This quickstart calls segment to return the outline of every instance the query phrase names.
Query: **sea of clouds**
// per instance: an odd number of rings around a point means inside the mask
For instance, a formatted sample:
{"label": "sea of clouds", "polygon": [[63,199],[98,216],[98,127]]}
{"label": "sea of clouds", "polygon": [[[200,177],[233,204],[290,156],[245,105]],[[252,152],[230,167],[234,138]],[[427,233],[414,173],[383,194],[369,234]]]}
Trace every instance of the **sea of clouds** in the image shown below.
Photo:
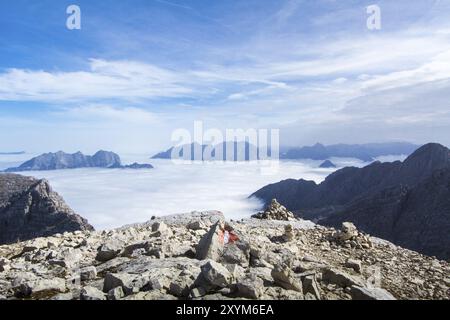
{"label": "sea of clouds", "polygon": [[[122,155],[124,164],[136,161],[143,163],[152,163],[155,168],[146,170],[99,169],[95,168],[65,170],[24,172],[20,174],[48,179],[52,186],[76,212],[86,218],[97,229],[109,229],[132,223],[148,221],[152,216],[157,216],[195,211],[212,210],[222,211],[230,219],[237,219],[248,217],[262,208],[262,204],[257,199],[248,199],[249,195],[265,185],[289,178],[313,180],[319,183],[335,169],[319,169],[320,161],[280,161],[278,169],[269,174],[261,169],[263,165],[257,162],[244,162],[188,163],[176,164],[170,160],[149,160],[147,156],[135,155]],[[0,157],[0,168],[4,168],[8,165],[15,165],[31,156],[4,156]],[[352,159],[331,159],[340,167],[352,165],[361,167],[365,163]]]}

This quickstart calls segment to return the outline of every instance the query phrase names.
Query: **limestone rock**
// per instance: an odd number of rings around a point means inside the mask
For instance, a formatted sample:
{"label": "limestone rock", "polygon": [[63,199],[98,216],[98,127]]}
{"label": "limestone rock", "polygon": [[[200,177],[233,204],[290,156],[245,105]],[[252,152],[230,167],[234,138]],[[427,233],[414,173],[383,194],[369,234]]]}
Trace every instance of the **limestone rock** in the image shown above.
{"label": "limestone rock", "polygon": [[190,299],[194,299],[202,297],[206,295],[207,293],[207,292],[204,288],[200,287],[196,288],[193,288],[190,293],[189,296]]}
{"label": "limestone rock", "polygon": [[[8,299],[20,298],[62,300],[96,299],[123,300],[181,299],[209,300],[214,299],[306,299],[310,300],[389,299],[387,292],[399,299],[448,299],[448,275],[450,271],[450,263],[409,251],[377,238],[369,238],[372,245],[360,250],[358,244],[365,243],[367,236],[359,232],[352,239],[341,242],[336,239],[334,229],[317,226],[300,220],[287,221],[251,219],[225,224],[223,216],[216,212],[195,212],[190,214],[160,217],[147,223],[133,225],[109,231],[65,233],[0,247],[0,262],[4,270],[0,272],[0,295]],[[285,226],[291,224],[296,235],[288,242],[273,239],[280,238]],[[199,248],[202,241],[207,254],[217,259],[196,260],[194,247]],[[210,228],[208,236],[190,229],[186,226],[196,221]],[[96,260],[99,251],[112,252],[113,259],[105,261]],[[382,280],[383,289],[372,289],[380,285],[377,280]],[[152,231],[155,222],[159,223],[157,228]],[[350,242],[356,242],[357,246],[351,247]],[[359,265],[365,268],[358,273]]]}
{"label": "limestone rock", "polygon": [[231,284],[232,280],[232,276],[228,269],[222,265],[214,261],[211,260],[204,264],[201,268],[202,275],[208,283],[212,284],[211,285],[223,288],[227,287]]}
{"label": "limestone rock", "polygon": [[276,285],[277,285],[287,290],[291,290],[299,292],[303,291],[301,280],[295,278],[293,273],[291,269],[287,267],[283,266],[277,266],[272,270],[271,275]]}
{"label": "limestone rock", "polygon": [[5,258],[1,258],[0,256],[0,272],[4,272],[9,270],[10,268],[10,260],[9,260]]}
{"label": "limestone rock", "polygon": [[353,300],[396,300],[395,297],[385,290],[381,288],[367,288],[353,285],[351,288],[350,294],[351,294]]}
{"label": "limestone rock", "polygon": [[315,275],[307,275],[309,276],[305,276],[302,280],[303,288],[303,292],[305,295],[310,294],[314,299],[315,300],[320,300],[321,298],[319,286],[316,280],[316,279]]}
{"label": "limestone rock", "polygon": [[223,237],[224,239],[224,223],[221,221],[219,221],[213,225],[206,235],[202,237],[196,248],[196,255],[199,260],[211,259],[218,262],[221,256],[224,244]]}
{"label": "limestone rock", "polygon": [[349,222],[345,222],[342,224],[342,228],[340,233],[338,233],[338,236],[337,236],[339,240],[344,241],[350,240],[358,236],[358,231],[356,227],[353,223]]}
{"label": "limestone rock", "polygon": [[107,295],[107,299],[110,300],[119,300],[126,296],[125,295],[125,294],[122,288],[123,287],[117,287],[110,290]]}
{"label": "limestone rock", "polygon": [[97,288],[88,286],[83,288],[80,293],[80,300],[106,300],[105,294]]}
{"label": "limestone rock", "polygon": [[121,241],[117,240],[110,240],[104,244],[99,247],[98,250],[96,257],[96,260],[101,262],[105,262],[109,260],[111,260],[118,256],[121,251],[123,247],[123,243]]}
{"label": "limestone rock", "polygon": [[103,292],[107,293],[111,290],[118,287],[122,288],[125,295],[129,295],[133,293],[139,292],[141,288],[142,288],[149,283],[149,279],[141,275],[134,275],[126,273],[108,273],[105,277],[103,288]]}
{"label": "limestone rock", "polygon": [[52,279],[37,279],[29,281],[25,281],[21,283],[15,288],[15,292],[16,296],[21,297],[25,297],[37,296],[39,295],[44,296],[48,295],[50,296],[55,293],[60,292],[60,293],[65,292],[66,288],[66,284],[64,279],[58,278],[54,278]]}
{"label": "limestone rock", "polygon": [[341,287],[350,287],[355,285],[358,286],[363,286],[363,279],[348,274],[342,271],[338,270],[334,268],[326,268],[323,272],[322,279],[327,282],[330,283],[335,284]]}
{"label": "limestone rock", "polygon": [[361,261],[360,260],[352,259],[347,259],[345,266],[348,268],[350,268],[359,273],[361,273],[362,269]]}
{"label": "limestone rock", "polygon": [[80,277],[81,281],[86,281],[95,279],[97,276],[97,271],[95,266],[87,266],[89,267],[82,268],[80,271]]}
{"label": "limestone rock", "polygon": [[264,283],[262,279],[255,275],[249,275],[235,284],[235,294],[240,297],[251,299],[259,299],[263,295],[264,291]]}
{"label": "limestone rock", "polygon": [[245,267],[247,267],[249,263],[250,251],[250,247],[247,243],[239,242],[241,243],[226,244],[222,250],[221,256],[218,260],[222,263],[235,264]]}
{"label": "limestone rock", "polygon": [[160,237],[163,236],[171,236],[172,234],[172,232],[170,228],[163,222],[155,222],[152,226],[153,237],[154,236]]}
{"label": "limestone rock", "polygon": [[193,221],[188,224],[187,225],[186,227],[191,230],[197,231],[198,230],[203,230],[207,228],[207,226],[200,220],[195,220],[197,221]]}
{"label": "limestone rock", "polygon": [[285,242],[289,242],[293,241],[295,237],[295,233],[294,233],[292,225],[288,224],[290,225],[286,225],[285,228],[284,232],[283,239]]}

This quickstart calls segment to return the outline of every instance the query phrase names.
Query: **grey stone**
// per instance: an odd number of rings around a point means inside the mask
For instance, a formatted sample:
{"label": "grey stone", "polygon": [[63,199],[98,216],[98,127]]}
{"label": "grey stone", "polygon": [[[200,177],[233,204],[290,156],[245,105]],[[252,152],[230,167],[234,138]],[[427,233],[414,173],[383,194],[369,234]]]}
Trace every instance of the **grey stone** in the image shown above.
{"label": "grey stone", "polygon": [[61,293],[66,291],[66,283],[64,279],[60,278],[53,278],[51,279],[38,279],[27,281],[22,282],[15,288],[15,292],[16,296],[23,297],[29,297],[33,295],[49,293],[49,294],[59,292]]}
{"label": "grey stone", "polygon": [[299,292],[303,291],[301,280],[295,278],[293,273],[292,270],[287,267],[283,266],[274,266],[276,267],[272,270],[271,275],[273,279],[275,284],[287,290],[291,290]]}
{"label": "grey stone", "polygon": [[123,243],[121,241],[115,240],[111,240],[106,243],[100,246],[97,253],[96,258],[97,261],[104,262],[111,260],[118,256],[118,255],[121,251],[123,247]]}
{"label": "grey stone", "polygon": [[0,272],[2,272],[9,271],[10,267],[10,260],[9,260],[5,258],[1,258],[0,256]]}
{"label": "grey stone", "polygon": [[233,278],[231,274],[226,267],[214,261],[210,260],[205,264],[201,267],[202,274],[206,281],[212,285],[219,287],[224,288],[231,284]]}
{"label": "grey stone", "polygon": [[80,300],[106,300],[105,294],[97,288],[88,286],[83,288],[80,293]]}
{"label": "grey stone", "polygon": [[49,300],[58,301],[65,301],[74,300],[74,294],[71,292],[67,293],[61,293],[56,295],[49,299]]}
{"label": "grey stone", "polygon": [[206,229],[208,227],[200,220],[196,220],[191,222],[186,226],[186,227],[191,230],[195,230],[194,231]]}
{"label": "grey stone", "polygon": [[228,244],[223,247],[222,255],[218,261],[222,263],[233,264],[237,264],[246,267],[249,265],[250,247],[246,244],[240,242],[238,243]]}
{"label": "grey stone", "polygon": [[169,293],[177,297],[186,297],[190,294],[191,288],[194,283],[195,278],[194,280],[188,276],[178,276],[177,278],[173,279],[169,285]]}
{"label": "grey stone", "polygon": [[363,286],[364,284],[363,280],[361,278],[350,275],[342,271],[338,270],[334,268],[326,268],[323,272],[322,277],[323,281],[330,283],[335,284],[341,287],[350,287],[354,285],[359,286]]}
{"label": "grey stone", "polygon": [[108,300],[119,300],[126,296],[125,295],[125,294],[122,288],[123,287],[117,287],[110,290],[107,295]]}
{"label": "grey stone", "polygon": [[126,295],[129,295],[141,291],[139,290],[149,284],[149,280],[147,277],[140,275],[134,275],[126,273],[109,273],[105,276],[103,288],[103,292],[108,293],[112,289],[119,287],[121,287]]}
{"label": "grey stone", "polygon": [[362,264],[360,260],[352,259],[348,259],[345,264],[346,267],[350,268],[359,273],[361,273],[362,269]]}
{"label": "grey stone", "polygon": [[315,300],[320,300],[321,298],[319,287],[317,282],[316,279],[315,275],[307,275],[309,276],[305,276],[302,280],[303,288],[303,292],[305,295],[310,294],[314,297]]}
{"label": "grey stone", "polygon": [[80,271],[80,278],[82,281],[86,281],[95,279],[97,276],[97,271],[96,267],[92,266],[87,266],[89,267],[82,268]]}
{"label": "grey stone", "polygon": [[224,229],[224,225],[222,221],[219,221],[213,225],[207,234],[202,237],[196,248],[196,255],[199,260],[211,259],[215,261],[219,261],[221,254],[223,250],[224,242],[223,244]]}
{"label": "grey stone", "polygon": [[193,288],[190,293],[189,296],[189,298],[194,299],[202,297],[206,295],[207,293],[205,289],[201,287],[197,287],[199,288]]}
{"label": "grey stone", "polygon": [[352,286],[351,289],[350,293],[352,297],[353,300],[396,300],[394,296],[393,296],[387,291],[381,288],[368,288],[357,286]]}
{"label": "grey stone", "polygon": [[264,289],[264,283],[262,279],[255,275],[249,275],[235,284],[236,289],[235,294],[240,297],[251,299],[259,299],[263,295]]}

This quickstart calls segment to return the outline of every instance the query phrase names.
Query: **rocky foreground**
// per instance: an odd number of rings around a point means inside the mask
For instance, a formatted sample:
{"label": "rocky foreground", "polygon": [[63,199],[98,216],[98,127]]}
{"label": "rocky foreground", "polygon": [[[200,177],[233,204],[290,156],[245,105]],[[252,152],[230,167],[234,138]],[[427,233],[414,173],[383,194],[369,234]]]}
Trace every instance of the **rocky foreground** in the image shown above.
{"label": "rocky foreground", "polygon": [[133,225],[110,231],[77,231],[0,247],[0,299],[108,300],[198,299],[368,299],[450,299],[450,264],[394,246],[390,243],[362,234],[349,222],[339,231],[294,218],[275,202],[266,211],[259,219],[254,218],[237,222],[226,222],[221,212],[206,212],[157,218],[145,224]]}

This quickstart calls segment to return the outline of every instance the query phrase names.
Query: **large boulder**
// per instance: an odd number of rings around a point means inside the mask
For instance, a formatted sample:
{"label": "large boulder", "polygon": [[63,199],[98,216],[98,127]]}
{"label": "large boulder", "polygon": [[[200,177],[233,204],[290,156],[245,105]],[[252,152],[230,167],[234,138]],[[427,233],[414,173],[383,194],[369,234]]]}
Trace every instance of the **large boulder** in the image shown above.
{"label": "large boulder", "polygon": [[125,273],[108,273],[105,277],[103,287],[103,292],[108,293],[112,289],[119,287],[121,287],[126,296],[128,295],[139,292],[142,288],[149,284],[149,277],[141,275],[136,275]]}
{"label": "large boulder", "polygon": [[123,241],[121,241],[117,239],[111,239],[105,243],[100,246],[97,251],[96,260],[101,262],[105,262],[113,259],[117,257],[122,250],[124,245]]}
{"label": "large boulder", "polygon": [[98,289],[97,288],[88,286],[83,288],[80,293],[80,300],[106,300],[106,297],[104,293]]}
{"label": "large boulder", "polygon": [[205,280],[210,284],[217,287],[226,288],[232,283],[233,277],[229,270],[224,266],[214,261],[210,260],[205,264],[201,267],[201,273]]}
{"label": "large boulder", "polygon": [[41,279],[37,278],[32,280],[19,281],[19,283],[14,289],[15,295],[21,298],[27,298],[32,296],[36,297],[43,297],[50,296],[56,293],[62,293],[66,291],[66,282],[63,278]]}
{"label": "large boulder", "polygon": [[355,285],[351,287],[350,295],[351,294],[353,300],[396,300],[394,296],[393,296],[387,291],[381,288],[373,288],[361,287]]}
{"label": "large boulder", "polygon": [[341,287],[362,286],[364,286],[364,282],[360,277],[356,277],[347,273],[331,267],[328,267],[323,271],[322,278],[325,281],[329,283],[337,285]]}
{"label": "large boulder", "polygon": [[248,275],[235,284],[235,292],[236,296],[251,299],[259,299],[263,295],[264,291],[264,281],[259,277],[255,275]]}
{"label": "large boulder", "polygon": [[215,261],[219,261],[224,245],[224,237],[225,227],[223,221],[218,221],[211,227],[207,234],[202,237],[196,248],[196,257],[200,260],[211,259]]}

